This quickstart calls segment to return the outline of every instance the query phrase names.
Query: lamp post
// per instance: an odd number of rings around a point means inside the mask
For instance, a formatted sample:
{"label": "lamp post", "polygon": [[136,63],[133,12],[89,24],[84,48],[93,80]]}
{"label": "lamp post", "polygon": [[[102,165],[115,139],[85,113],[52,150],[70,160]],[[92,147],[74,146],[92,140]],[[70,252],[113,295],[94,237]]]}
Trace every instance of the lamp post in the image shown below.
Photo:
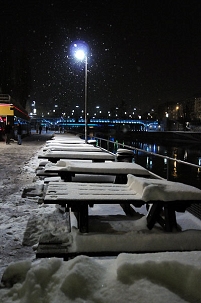
{"label": "lamp post", "polygon": [[85,97],[84,99],[85,103],[84,110],[85,128],[85,143],[87,143],[87,80],[88,82],[87,75],[87,64],[88,66],[87,57],[87,48],[85,44],[83,48],[83,46],[82,44],[80,45],[77,43],[76,43],[73,45],[74,53],[75,58],[81,61],[83,61],[84,59],[85,65]]}
{"label": "lamp post", "polygon": [[85,56],[85,143],[87,143],[87,56]]}

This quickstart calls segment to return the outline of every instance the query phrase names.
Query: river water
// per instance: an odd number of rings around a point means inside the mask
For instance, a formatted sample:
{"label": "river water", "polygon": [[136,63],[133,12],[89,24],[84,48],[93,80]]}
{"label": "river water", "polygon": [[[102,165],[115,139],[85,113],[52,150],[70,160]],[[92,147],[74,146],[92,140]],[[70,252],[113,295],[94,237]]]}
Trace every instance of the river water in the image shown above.
{"label": "river water", "polygon": [[[139,152],[135,155],[135,162],[145,167],[149,170],[164,178],[167,178],[167,171],[168,167],[167,158],[158,157],[153,155],[157,154],[169,157],[198,165],[201,165],[201,144],[175,143],[177,142],[172,143],[170,142],[165,145],[152,144],[143,142],[135,141],[130,140],[125,142],[124,141],[125,145],[132,146],[143,150],[147,152],[151,152],[151,155],[147,153]],[[173,160],[169,162],[169,168],[168,179],[172,181],[176,181],[195,186],[201,189],[201,169],[199,168],[193,167],[179,163]]]}

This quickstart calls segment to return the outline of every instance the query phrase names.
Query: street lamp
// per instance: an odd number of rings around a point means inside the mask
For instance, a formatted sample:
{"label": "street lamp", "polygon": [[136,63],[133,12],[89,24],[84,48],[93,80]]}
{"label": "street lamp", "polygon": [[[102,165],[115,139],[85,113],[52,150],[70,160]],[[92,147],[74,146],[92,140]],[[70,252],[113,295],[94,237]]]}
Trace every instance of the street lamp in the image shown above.
{"label": "street lamp", "polygon": [[83,61],[84,59],[85,65],[85,100],[84,112],[85,126],[85,143],[87,143],[87,56],[88,46],[84,43],[78,42],[73,44],[73,53],[74,57],[80,61]]}

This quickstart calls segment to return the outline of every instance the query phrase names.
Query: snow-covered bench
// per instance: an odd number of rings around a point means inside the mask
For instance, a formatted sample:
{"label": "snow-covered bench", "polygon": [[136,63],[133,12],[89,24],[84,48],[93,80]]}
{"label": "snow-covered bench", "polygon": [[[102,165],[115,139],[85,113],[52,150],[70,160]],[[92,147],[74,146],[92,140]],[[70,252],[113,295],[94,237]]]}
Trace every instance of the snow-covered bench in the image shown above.
{"label": "snow-covered bench", "polygon": [[48,151],[41,154],[37,157],[40,159],[47,159],[52,162],[56,163],[58,160],[63,159],[72,159],[87,160],[91,160],[97,162],[103,162],[107,160],[114,161],[115,161],[115,155],[111,153],[102,151],[98,151],[94,152],[90,151],[89,152],[77,151]]}
{"label": "snow-covered bench", "polygon": [[57,173],[63,180],[67,181],[71,181],[75,174],[79,174],[112,175],[116,176],[116,180],[115,183],[127,183],[127,175],[132,174],[136,176],[150,177],[149,171],[143,167],[135,163],[119,162],[103,162],[99,163],[91,162],[70,161],[66,160],[59,160],[56,164],[52,165],[50,163],[45,166],[44,173]]}
{"label": "snow-covered bench", "polygon": [[[128,174],[128,182],[124,184],[98,183],[58,182],[50,182],[47,188],[46,194],[44,199],[44,203],[61,204],[77,214],[78,225],[80,232],[88,232],[88,206],[93,207],[94,204],[122,204],[126,205],[131,204],[136,207],[140,207],[144,204],[151,204],[151,206],[147,216],[147,225],[150,230],[157,222],[167,231],[172,231],[173,227],[177,227],[175,211],[183,212],[193,203],[201,203],[201,190],[194,187],[179,183],[163,180],[142,178]],[[162,210],[164,214],[160,214]]]}
{"label": "snow-covered bench", "polygon": [[68,144],[85,144],[85,140],[78,138],[74,137],[70,138],[66,137],[64,138],[53,138],[52,140],[48,140],[47,139],[46,144],[50,144],[48,143],[52,144],[53,142],[57,143]]}
{"label": "snow-covered bench", "polygon": [[101,148],[90,145],[85,144],[85,146],[82,145],[84,144],[78,144],[75,146],[69,146],[67,143],[64,147],[64,143],[63,145],[58,144],[56,145],[48,145],[43,148],[43,151],[72,151],[91,152],[100,152],[101,150]]}

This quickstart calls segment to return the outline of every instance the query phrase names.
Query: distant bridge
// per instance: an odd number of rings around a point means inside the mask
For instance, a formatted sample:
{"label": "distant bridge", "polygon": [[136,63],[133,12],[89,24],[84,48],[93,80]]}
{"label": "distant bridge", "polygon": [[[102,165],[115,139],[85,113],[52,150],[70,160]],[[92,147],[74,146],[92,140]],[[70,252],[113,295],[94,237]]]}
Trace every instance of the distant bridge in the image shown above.
{"label": "distant bridge", "polygon": [[[137,119],[139,120],[127,119],[117,119],[91,118],[90,120],[89,118],[87,123],[88,127],[108,127],[112,128],[117,126],[122,127],[124,126],[129,128],[130,129],[145,131],[154,130],[158,130],[159,126],[158,121],[149,120],[145,120]],[[34,124],[38,123],[42,125],[43,126],[50,126],[66,128],[81,127],[85,125],[85,120],[83,119],[78,119],[70,118],[66,119],[62,118],[51,118],[45,117],[47,118],[32,118],[30,123]]]}

